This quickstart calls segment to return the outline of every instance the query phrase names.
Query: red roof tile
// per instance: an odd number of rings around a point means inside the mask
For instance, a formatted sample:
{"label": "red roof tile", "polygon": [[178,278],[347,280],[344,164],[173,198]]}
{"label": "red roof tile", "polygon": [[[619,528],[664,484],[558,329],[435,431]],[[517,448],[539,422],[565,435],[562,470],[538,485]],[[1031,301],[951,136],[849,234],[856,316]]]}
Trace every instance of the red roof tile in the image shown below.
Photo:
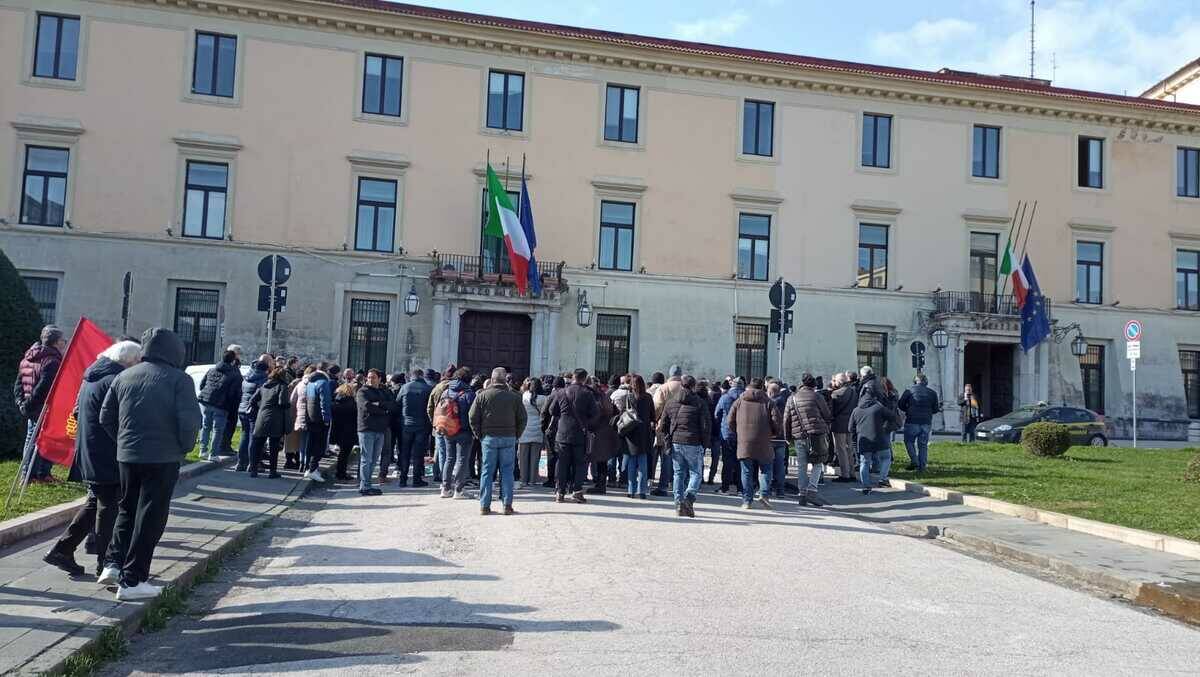
{"label": "red roof tile", "polygon": [[938,72],[879,65],[685,41],[548,23],[515,19],[380,0],[316,0],[325,3],[442,21],[531,32],[554,36],[669,51],[693,55],[723,57],[823,71],[883,77],[912,81],[1036,95],[1082,101],[1109,103],[1143,109],[1188,114],[1200,114],[1200,105],[1195,105],[1053,86],[1019,78],[968,73],[960,71]]}

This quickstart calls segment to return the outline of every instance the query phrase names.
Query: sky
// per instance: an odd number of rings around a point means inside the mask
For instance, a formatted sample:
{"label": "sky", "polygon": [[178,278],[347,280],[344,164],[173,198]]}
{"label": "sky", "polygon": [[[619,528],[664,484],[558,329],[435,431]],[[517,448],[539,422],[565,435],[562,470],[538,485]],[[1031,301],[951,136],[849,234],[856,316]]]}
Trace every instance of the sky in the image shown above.
{"label": "sky", "polygon": [[[1029,75],[1029,0],[918,0],[900,1],[857,0],[843,4],[805,0],[690,0],[684,3],[647,0],[426,0],[418,4],[532,20],[878,64],[935,70],[942,67],[992,74]],[[1036,44],[1035,73],[1059,86],[1136,95],[1184,64],[1200,57],[1200,0],[1038,0],[1036,8]]]}

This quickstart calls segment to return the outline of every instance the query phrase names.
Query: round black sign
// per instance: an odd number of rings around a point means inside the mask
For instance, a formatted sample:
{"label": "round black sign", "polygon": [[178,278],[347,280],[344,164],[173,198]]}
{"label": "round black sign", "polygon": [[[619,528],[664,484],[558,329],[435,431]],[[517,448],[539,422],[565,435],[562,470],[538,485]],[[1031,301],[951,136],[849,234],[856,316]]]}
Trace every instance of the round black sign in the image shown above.
{"label": "round black sign", "polygon": [[788,309],[792,308],[796,300],[796,289],[789,283],[781,281],[777,281],[769,290],[769,299],[772,306],[776,308]]}
{"label": "round black sign", "polygon": [[[265,284],[271,284],[273,276],[275,285],[280,285],[286,283],[290,277],[291,273],[291,268],[290,263],[285,257],[278,255],[270,255],[262,258],[258,264],[258,275],[261,281]],[[272,275],[272,268],[274,265],[274,275]]]}
{"label": "round black sign", "polygon": [[924,343],[918,340],[910,343],[910,352],[915,356],[923,355],[926,351],[926,347]]}

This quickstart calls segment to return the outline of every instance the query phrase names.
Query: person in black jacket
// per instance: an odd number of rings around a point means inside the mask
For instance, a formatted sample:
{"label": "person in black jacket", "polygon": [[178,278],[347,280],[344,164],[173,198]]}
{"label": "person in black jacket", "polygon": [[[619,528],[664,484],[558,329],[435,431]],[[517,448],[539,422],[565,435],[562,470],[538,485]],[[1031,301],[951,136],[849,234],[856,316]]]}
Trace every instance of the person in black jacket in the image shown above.
{"label": "person in black jacket", "polygon": [[427,406],[433,387],[427,383],[422,370],[414,369],[408,382],[401,387],[396,398],[398,405],[398,417],[402,424],[397,465],[398,486],[404,487],[408,484],[409,470],[411,466],[413,487],[424,487],[428,483],[424,480],[425,472],[425,457],[432,428]]}
{"label": "person in black jacket", "polygon": [[231,400],[236,401],[240,400],[242,378],[239,369],[236,365],[237,357],[234,351],[225,351],[221,364],[215,366],[205,374],[198,397],[203,413],[200,437],[200,459],[215,461],[232,451],[225,448],[224,437]]}
{"label": "person in black jacket", "polygon": [[545,416],[549,416],[556,426],[555,444],[558,452],[556,502],[564,503],[566,493],[571,490],[573,500],[577,503],[586,503],[583,487],[587,472],[586,455],[587,433],[587,422],[594,420],[598,412],[598,405],[592,392],[586,385],[588,374],[585,369],[575,369],[572,384],[552,394],[547,404]]}
{"label": "person in black jacket", "polygon": [[932,427],[932,416],[942,410],[937,394],[927,386],[927,377],[919,372],[914,379],[914,385],[902,394],[898,403],[898,408],[907,414],[903,433],[906,450],[910,458],[908,470],[920,473],[925,471],[928,455],[928,445]]}
{"label": "person in black jacket", "polygon": [[289,381],[290,375],[285,368],[276,367],[262,386],[257,389],[252,397],[252,405],[256,412],[255,422],[242,433],[252,437],[249,462],[250,476],[257,478],[264,446],[269,443],[270,449],[267,459],[270,479],[281,477],[277,471],[277,462],[283,436],[292,430],[292,422],[289,415],[291,407]]}
{"label": "person in black jacket", "polygon": [[119,373],[138,362],[141,357],[141,346],[133,341],[121,341],[107,348],[85,372],[78,396],[75,416],[76,422],[75,464],[88,491],[87,498],[66,530],[44,557],[44,561],[74,576],[82,575],[85,569],[74,560],[74,551],[89,534],[95,534],[94,544],[97,555],[96,575],[100,576],[105,565],[104,559],[116,520],[121,490],[117,458],[116,442],[100,423],[100,410],[112,382]]}
{"label": "person in black jacket", "polygon": [[850,424],[850,432],[860,459],[859,466],[859,477],[863,493],[868,495],[872,490],[871,473],[871,466],[878,459],[881,478],[879,486],[890,486],[886,479],[891,463],[892,454],[891,447],[892,430],[898,427],[900,420],[898,414],[892,409],[876,399],[872,390],[864,386],[857,407],[851,415]]}
{"label": "person in black jacket", "polygon": [[839,476],[832,481],[836,482],[853,482],[853,443],[849,431],[850,416],[857,406],[859,397],[858,392],[851,379],[852,372],[844,372],[836,375],[830,382],[834,389],[831,395],[831,410],[833,417],[831,428],[834,449],[838,465]]}
{"label": "person in black jacket", "polygon": [[348,464],[353,448],[359,444],[358,425],[357,385],[351,381],[337,386],[333,396],[331,411],[330,442],[338,447],[335,478],[344,481],[352,479],[348,472]]}
{"label": "person in black jacket", "polygon": [[257,391],[267,380],[269,371],[273,366],[268,355],[264,355],[251,366],[251,371],[243,380],[240,387],[240,400],[237,411],[238,416],[243,432],[240,440],[235,470],[240,471],[247,471],[250,461],[250,447],[253,430],[257,416],[257,409],[253,402],[253,396]]}
{"label": "person in black jacket", "polygon": [[100,422],[110,437],[116,440],[122,495],[113,535],[106,556],[106,566],[97,582],[106,585],[119,582],[117,600],[145,599],[159,595],[161,588],[147,583],[154,551],[167,523],[171,496],[178,478],[180,465],[195,443],[201,420],[193,382],[183,369],[186,353],[185,345],[174,332],[161,328],[150,328],[142,336],[142,361],[117,375],[106,394],[100,413]]}
{"label": "person in black jacket", "polygon": [[372,477],[383,447],[384,438],[389,425],[390,416],[395,404],[395,399],[387,389],[383,387],[383,374],[379,369],[371,368],[367,373],[365,385],[358,387],[355,397],[357,408],[357,427],[360,452],[359,481],[359,494],[364,495],[380,495],[381,490],[372,486]]}
{"label": "person in black jacket", "polygon": [[[677,516],[695,517],[694,502],[699,490],[703,471],[704,445],[711,437],[712,422],[707,403],[695,393],[696,382],[693,376],[685,373],[681,378],[683,396],[665,405],[657,428],[671,448],[674,457],[673,468],[673,489]],[[764,494],[770,489],[764,487]]]}

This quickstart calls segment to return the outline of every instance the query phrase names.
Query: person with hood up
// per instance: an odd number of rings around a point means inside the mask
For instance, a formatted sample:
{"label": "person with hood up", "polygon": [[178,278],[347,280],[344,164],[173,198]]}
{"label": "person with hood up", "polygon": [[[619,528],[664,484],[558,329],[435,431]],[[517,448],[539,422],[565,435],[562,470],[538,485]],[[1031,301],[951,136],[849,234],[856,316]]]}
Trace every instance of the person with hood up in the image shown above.
{"label": "person with hood up", "polygon": [[727,424],[736,436],[737,458],[741,466],[742,509],[750,509],[754,496],[755,479],[754,474],[756,464],[759,470],[759,483],[762,488],[759,498],[761,505],[768,509],[772,507],[769,500],[774,457],[771,441],[781,434],[782,420],[778,409],[765,393],[763,378],[754,378],[750,385],[733,404],[729,411]]}
{"label": "person with hood up", "polygon": [[203,411],[202,426],[200,436],[200,459],[215,461],[227,451],[224,445],[224,438],[231,401],[236,401],[240,397],[242,377],[236,363],[237,359],[236,352],[226,351],[223,356],[222,362],[209,370],[202,381],[198,398]]}
{"label": "person with hood up", "polygon": [[[801,378],[801,387],[787,401],[784,411],[784,432],[787,439],[794,442],[797,452],[799,503],[802,507],[811,502],[819,506],[825,503],[819,496],[819,482],[829,455],[829,433],[833,415],[823,396],[816,390],[816,378],[806,371]],[[811,474],[807,469],[811,462],[812,466]]]}
{"label": "person with hood up", "polygon": [[333,413],[332,409],[333,393],[332,381],[326,370],[331,368],[324,362],[309,375],[304,394],[306,435],[305,442],[305,478],[321,482],[326,481],[320,471],[320,464],[328,448]]}
{"label": "person with hood up", "polygon": [[118,583],[117,601],[157,597],[162,588],[148,584],[153,553],[166,526],[172,493],[178,478],[181,463],[195,444],[202,420],[192,379],[183,371],[186,352],[184,344],[173,331],[156,327],[146,331],[142,338],[142,361],[118,374],[112,382],[101,407],[100,422],[109,436],[116,440],[117,457],[122,493],[113,536],[105,556],[106,566],[97,582],[104,584]]}
{"label": "person with hood up", "polygon": [[714,424],[719,428],[722,447],[721,456],[721,484],[717,493],[725,494],[735,487],[740,494],[742,488],[739,476],[736,429],[730,425],[729,414],[733,406],[741,397],[745,391],[746,383],[744,378],[739,377],[732,381],[729,389],[719,398],[714,414]]}
{"label": "person with hood up", "polygon": [[237,411],[242,430],[237,457],[236,471],[244,471],[248,469],[250,461],[249,452],[257,415],[257,410],[252,403],[253,397],[257,390],[267,381],[269,370],[274,367],[269,355],[264,354],[251,365],[250,373],[245,376],[241,385],[241,397]]}
{"label": "person with hood up", "polygon": [[432,421],[435,433],[439,438],[444,449],[442,464],[441,498],[468,498],[465,488],[470,471],[470,454],[473,438],[470,425],[469,413],[475,398],[475,391],[470,388],[471,371],[468,367],[456,369],[444,388],[440,389],[439,399],[433,408]]}
{"label": "person with hood up", "polygon": [[672,450],[673,462],[673,490],[677,516],[695,517],[694,504],[700,487],[705,452],[703,443],[710,438],[712,423],[707,404],[695,393],[696,381],[694,377],[685,374],[679,379],[682,395],[668,402],[664,408],[658,424],[658,430]]}
{"label": "person with hood up", "polygon": [[[892,461],[891,441],[892,431],[901,424],[899,417],[895,411],[876,398],[872,390],[864,386],[857,407],[851,415],[849,430],[859,457],[859,476],[863,494],[869,494],[872,488],[871,475],[871,467],[877,461],[881,477],[886,478]],[[886,479],[882,479],[879,486],[887,486]]]}
{"label": "person with hood up", "polygon": [[268,478],[272,479],[280,477],[277,471],[278,454],[282,438],[290,428],[290,420],[292,410],[288,379],[290,373],[284,368],[275,368],[270,374],[267,381],[255,392],[252,403],[256,411],[256,418],[250,430],[252,435],[249,464],[251,477],[258,477],[264,447],[269,444],[271,449],[267,457],[269,473]]}
{"label": "person with hood up", "polygon": [[116,520],[121,491],[116,442],[100,423],[101,407],[113,380],[125,369],[137,363],[141,357],[141,346],[133,341],[120,341],[105,349],[85,372],[76,405],[75,463],[87,488],[87,498],[66,530],[42,560],[74,576],[82,575],[85,569],[74,560],[74,550],[93,532],[97,557],[96,576],[102,575],[105,563],[104,559]]}
{"label": "person with hood up", "polygon": [[50,473],[52,464],[39,456],[36,449],[37,432],[42,410],[62,361],[67,345],[63,332],[56,325],[45,325],[41,331],[39,341],[31,346],[24,354],[18,366],[18,375],[13,386],[14,399],[19,411],[26,420],[27,433],[24,445],[19,475],[33,482],[45,482],[54,481]]}

